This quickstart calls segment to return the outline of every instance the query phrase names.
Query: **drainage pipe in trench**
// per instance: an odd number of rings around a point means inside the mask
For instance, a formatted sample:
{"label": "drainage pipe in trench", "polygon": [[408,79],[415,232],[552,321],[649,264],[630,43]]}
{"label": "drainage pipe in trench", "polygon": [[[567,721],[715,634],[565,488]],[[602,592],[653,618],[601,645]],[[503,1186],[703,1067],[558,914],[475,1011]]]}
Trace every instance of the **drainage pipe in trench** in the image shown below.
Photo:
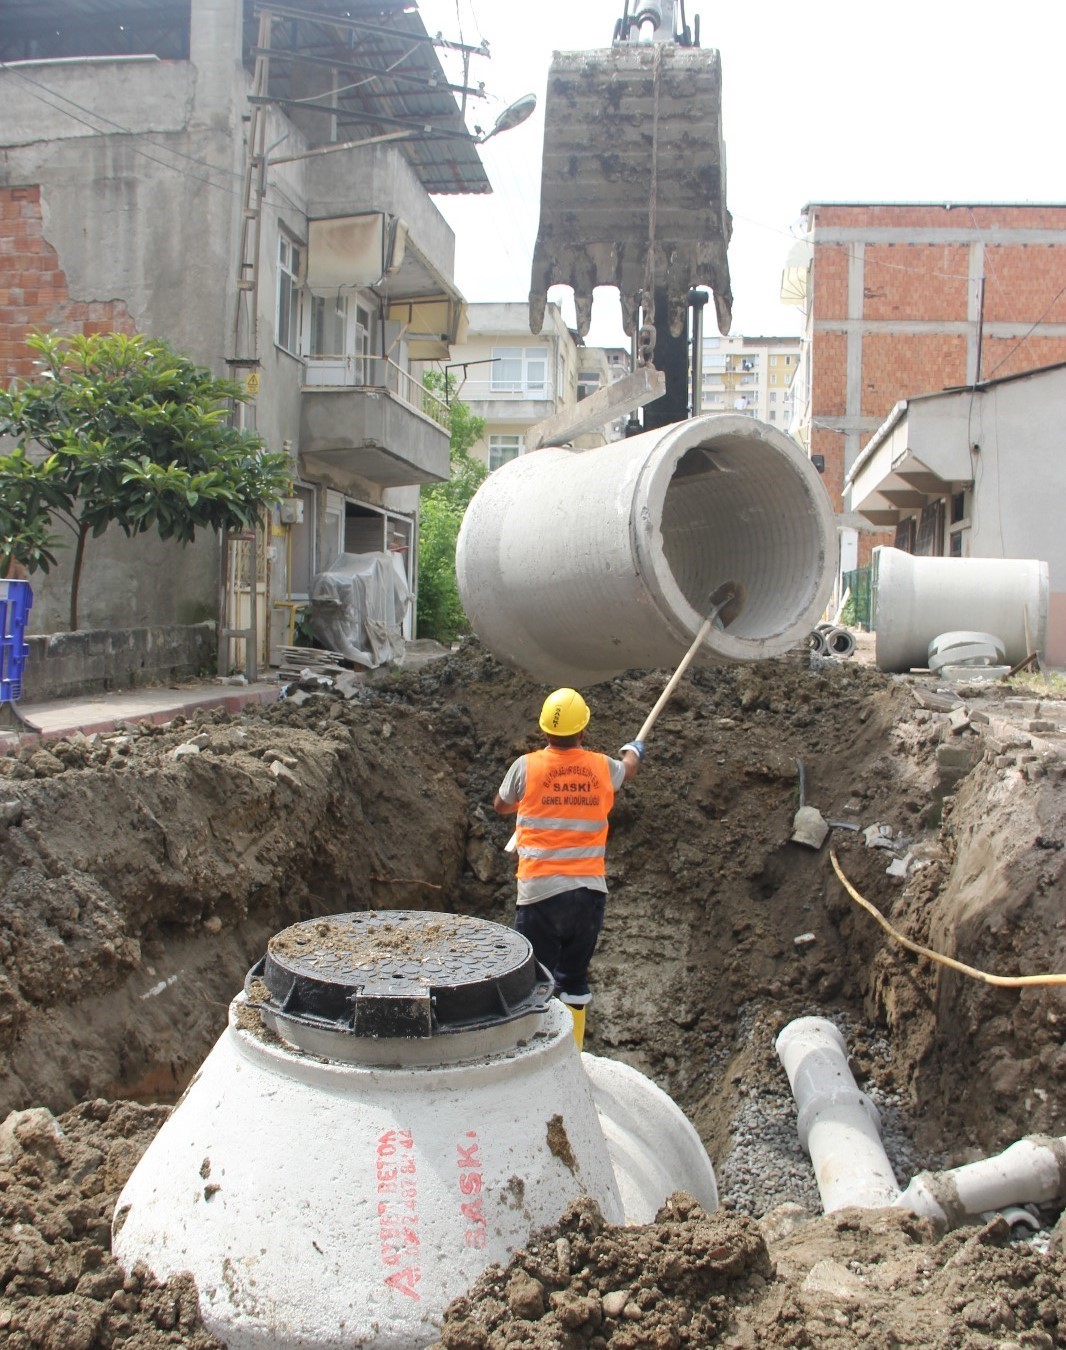
{"label": "drainage pipe in trench", "polygon": [[807,1017],[793,1020],[780,1033],[774,1045],[788,1077],[797,1105],[799,1139],[810,1155],[825,1213],[851,1206],[879,1208],[895,1204],[899,1191],[894,1172],[881,1142],[879,1114],[875,1105],[856,1085],[848,1065],[845,1041],[836,1026],[823,1018]]}
{"label": "drainage pipe in trench", "polygon": [[848,1066],[845,1041],[836,1026],[823,1018],[805,1017],[787,1024],[774,1044],[788,1077],[798,1108],[798,1134],[812,1161],[825,1213],[851,1206],[874,1208],[896,1207],[957,1227],[978,1216],[1015,1205],[1046,1202],[1066,1196],[1066,1137],[1032,1135],[1016,1142],[998,1155],[938,1173],[920,1172],[901,1193],[897,1188],[893,1170],[882,1145],[876,1107],[858,1088]]}
{"label": "drainage pipe in trench", "polygon": [[1016,1205],[1052,1201],[1066,1195],[1066,1137],[1034,1135],[1019,1140],[998,1155],[938,1173],[919,1173],[896,1200],[896,1206],[945,1222],[950,1228],[960,1226],[970,1217]]}
{"label": "drainage pipe in trench", "polygon": [[711,593],[730,580],[743,588],[744,606],[727,628],[712,627],[700,652],[705,665],[772,658],[804,643],[832,593],[837,537],[830,502],[817,472],[796,444],[782,433],[747,416],[713,413],[587,451],[551,448],[520,456],[493,472],[477,492],[464,516],[457,547],[456,570],[462,602],[473,631],[498,658],[546,683],[588,685],[630,670],[676,667],[707,617]]}

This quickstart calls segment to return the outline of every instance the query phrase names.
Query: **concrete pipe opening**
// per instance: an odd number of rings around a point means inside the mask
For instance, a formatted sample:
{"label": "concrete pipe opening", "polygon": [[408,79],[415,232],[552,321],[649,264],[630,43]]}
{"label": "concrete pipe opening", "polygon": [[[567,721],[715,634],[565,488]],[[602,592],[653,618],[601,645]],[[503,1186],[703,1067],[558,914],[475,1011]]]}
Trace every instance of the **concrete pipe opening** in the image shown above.
{"label": "concrete pipe opening", "polygon": [[732,582],[742,603],[726,627],[712,627],[698,655],[705,664],[767,659],[804,644],[828,601],[835,564],[835,529],[829,500],[816,471],[797,445],[779,431],[748,417],[729,414],[700,417],[592,450],[547,449],[519,457],[492,473],[472,500],[461,527],[457,551],[457,578],[465,611],[475,633],[500,659],[548,683],[586,685],[611,678],[627,669],[675,667],[708,616],[711,595]]}

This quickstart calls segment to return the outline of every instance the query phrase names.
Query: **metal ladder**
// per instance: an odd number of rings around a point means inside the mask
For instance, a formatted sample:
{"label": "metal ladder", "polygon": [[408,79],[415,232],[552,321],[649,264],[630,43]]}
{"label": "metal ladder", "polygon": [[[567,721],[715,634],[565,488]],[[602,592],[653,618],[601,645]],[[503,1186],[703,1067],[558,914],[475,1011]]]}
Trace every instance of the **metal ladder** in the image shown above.
{"label": "metal ladder", "polygon": [[[260,14],[243,182],[234,314],[232,367],[254,370],[258,363],[258,295],[263,195],[266,187],[266,156],[265,147],[273,15],[267,11]],[[223,534],[220,564],[220,623],[218,631],[218,669],[221,676],[229,673],[232,638],[245,640],[244,672],[249,682],[258,679],[259,635],[257,596],[258,540],[254,531],[229,532]],[[249,579],[248,624],[242,628],[228,624],[231,609],[237,605],[240,589],[241,553],[247,548],[245,564]]]}

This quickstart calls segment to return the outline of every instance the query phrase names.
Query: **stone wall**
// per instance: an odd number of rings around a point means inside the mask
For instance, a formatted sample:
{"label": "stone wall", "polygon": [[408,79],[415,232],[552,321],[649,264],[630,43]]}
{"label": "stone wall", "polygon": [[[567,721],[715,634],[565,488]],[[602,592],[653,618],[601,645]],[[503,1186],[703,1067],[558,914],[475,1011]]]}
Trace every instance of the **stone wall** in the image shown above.
{"label": "stone wall", "polygon": [[213,622],[195,624],[119,629],[89,630],[27,637],[28,653],[23,677],[22,698],[26,704],[93,693],[131,689],[214,673],[217,660],[217,628]]}

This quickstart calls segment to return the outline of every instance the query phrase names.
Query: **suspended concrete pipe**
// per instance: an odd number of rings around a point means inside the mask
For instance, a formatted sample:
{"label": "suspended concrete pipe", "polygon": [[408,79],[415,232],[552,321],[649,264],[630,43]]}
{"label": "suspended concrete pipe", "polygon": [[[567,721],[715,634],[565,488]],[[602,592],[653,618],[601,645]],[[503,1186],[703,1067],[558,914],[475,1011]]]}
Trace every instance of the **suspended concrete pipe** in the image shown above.
{"label": "suspended concrete pipe", "polygon": [[836,535],[831,506],[817,471],[789,437],[767,425],[737,414],[706,415],[584,452],[553,447],[518,457],[490,474],[466,511],[458,539],[456,569],[462,603],[475,634],[503,661],[547,683],[585,685],[609,679],[627,669],[675,667],[707,617],[710,595],[728,581],[739,585],[745,600],[729,626],[711,628],[700,654],[706,664],[769,659],[804,643],[828,602],[836,560]]}
{"label": "suspended concrete pipe", "polygon": [[894,548],[882,547],[874,550],[873,603],[872,625],[876,635],[876,664],[882,671],[904,671],[927,666],[929,644],[942,633],[959,630],[975,630],[993,635],[1002,642],[1010,666],[1044,650],[1047,626],[1049,578],[1047,562],[1035,560],[970,558],[917,557]]}
{"label": "suspended concrete pipe", "polygon": [[787,1024],[774,1044],[788,1077],[798,1108],[798,1133],[812,1160],[825,1213],[848,1207],[901,1208],[955,1228],[985,1213],[1027,1203],[1042,1203],[1066,1196],[1066,1137],[1036,1135],[1021,1139],[996,1156],[937,1173],[919,1173],[901,1193],[881,1141],[879,1116],[871,1100],[858,1089],[848,1066],[845,1041],[836,1026],[823,1018],[805,1017]]}

